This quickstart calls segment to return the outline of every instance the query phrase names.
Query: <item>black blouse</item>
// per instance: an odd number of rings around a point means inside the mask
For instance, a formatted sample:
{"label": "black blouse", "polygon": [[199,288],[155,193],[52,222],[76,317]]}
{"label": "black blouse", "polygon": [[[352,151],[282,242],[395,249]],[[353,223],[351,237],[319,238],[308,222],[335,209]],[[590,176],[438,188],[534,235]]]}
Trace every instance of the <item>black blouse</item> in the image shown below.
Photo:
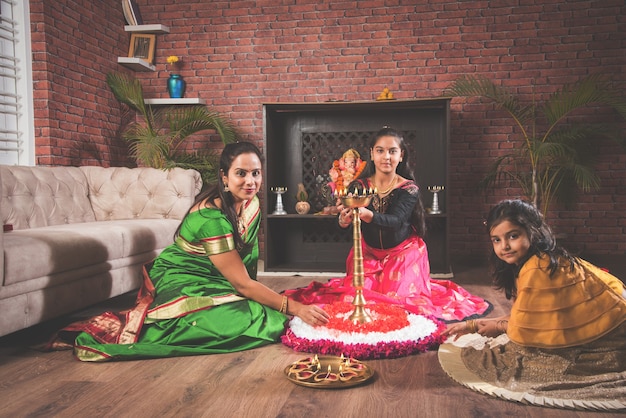
{"label": "black blouse", "polygon": [[[374,213],[371,223],[362,222],[361,225],[362,236],[367,244],[371,247],[382,249],[395,247],[410,236],[414,231],[411,221],[411,215],[413,210],[419,199],[418,190],[418,186],[411,180],[407,180],[398,187],[394,189],[385,197],[374,196],[368,208]],[[374,187],[368,179],[368,183],[367,188]]]}

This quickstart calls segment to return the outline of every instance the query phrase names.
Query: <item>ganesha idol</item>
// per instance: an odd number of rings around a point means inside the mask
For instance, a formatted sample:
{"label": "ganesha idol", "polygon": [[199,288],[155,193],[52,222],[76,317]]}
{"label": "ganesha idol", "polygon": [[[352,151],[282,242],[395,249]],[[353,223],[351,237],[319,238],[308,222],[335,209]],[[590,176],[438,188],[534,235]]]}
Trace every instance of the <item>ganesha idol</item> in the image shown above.
{"label": "ganesha idol", "polygon": [[[333,161],[333,165],[329,172],[331,180],[328,184],[331,190],[331,196],[335,196],[337,190],[343,190],[354,180],[358,177],[366,166],[366,162],[361,159],[359,152],[352,148],[343,153],[341,158]],[[324,208],[324,212],[336,214],[336,210],[334,206]]]}

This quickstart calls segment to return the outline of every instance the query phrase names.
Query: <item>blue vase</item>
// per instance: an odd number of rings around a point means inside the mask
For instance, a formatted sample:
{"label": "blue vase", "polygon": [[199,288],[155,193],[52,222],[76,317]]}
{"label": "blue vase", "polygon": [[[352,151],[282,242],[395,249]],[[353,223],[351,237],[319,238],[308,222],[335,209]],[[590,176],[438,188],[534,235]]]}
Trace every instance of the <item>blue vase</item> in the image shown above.
{"label": "blue vase", "polygon": [[184,80],[180,75],[176,74],[171,74],[167,81],[167,87],[170,98],[181,98],[184,96],[185,88],[186,84]]}

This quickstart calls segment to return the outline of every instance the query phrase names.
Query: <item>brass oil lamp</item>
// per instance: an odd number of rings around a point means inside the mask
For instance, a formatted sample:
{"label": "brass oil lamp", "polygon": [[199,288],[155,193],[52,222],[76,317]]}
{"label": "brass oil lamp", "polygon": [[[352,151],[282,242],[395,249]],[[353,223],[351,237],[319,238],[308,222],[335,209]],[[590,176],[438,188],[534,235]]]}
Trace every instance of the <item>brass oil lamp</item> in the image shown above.
{"label": "brass oil lamp", "polygon": [[355,289],[355,297],[353,302],[354,310],[349,318],[352,322],[361,324],[371,322],[372,319],[365,309],[366,301],[363,294],[364,276],[361,236],[361,221],[359,217],[359,208],[368,206],[373,196],[376,192],[375,188],[368,190],[356,190],[350,194],[345,190],[338,190],[338,197],[341,201],[344,207],[351,208],[353,215],[352,223],[353,227],[353,245],[354,251],[353,264],[354,268],[353,281],[353,286]]}

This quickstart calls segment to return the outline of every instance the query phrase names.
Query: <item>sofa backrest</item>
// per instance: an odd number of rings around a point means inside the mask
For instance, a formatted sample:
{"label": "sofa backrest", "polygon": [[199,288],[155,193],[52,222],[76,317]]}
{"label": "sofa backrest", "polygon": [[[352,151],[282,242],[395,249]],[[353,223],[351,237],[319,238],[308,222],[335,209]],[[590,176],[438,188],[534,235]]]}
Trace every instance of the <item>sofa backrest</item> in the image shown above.
{"label": "sofa backrest", "polygon": [[141,218],[147,219],[168,218],[181,220],[202,188],[202,179],[197,171],[178,168],[167,170],[144,167],[136,168],[114,167],[105,168],[92,166],[71,167],[13,166],[0,165],[0,217],[4,225],[16,230],[73,223]]}
{"label": "sofa backrest", "polygon": [[84,166],[79,168],[85,175],[89,189],[88,196],[97,221],[141,218],[146,219],[166,218],[173,219],[182,219],[202,187],[202,180],[198,171],[175,168],[166,170],[144,167],[135,168],[113,167],[108,168],[89,166]]}
{"label": "sofa backrest", "polygon": [[23,229],[72,223],[95,221],[95,215],[88,196],[89,190],[86,177],[78,167],[4,166],[0,166],[0,180],[1,186],[0,215],[3,225],[10,226],[14,229]]}

